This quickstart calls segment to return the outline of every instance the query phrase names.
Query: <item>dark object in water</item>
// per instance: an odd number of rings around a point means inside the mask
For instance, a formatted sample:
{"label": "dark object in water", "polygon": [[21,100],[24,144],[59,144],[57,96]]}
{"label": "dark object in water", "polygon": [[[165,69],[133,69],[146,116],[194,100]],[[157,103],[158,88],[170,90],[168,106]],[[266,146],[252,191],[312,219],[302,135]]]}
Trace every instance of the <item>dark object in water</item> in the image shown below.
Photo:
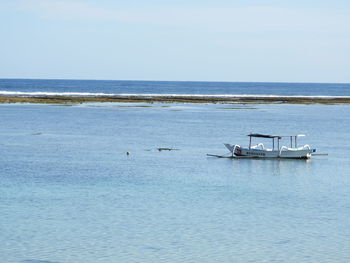
{"label": "dark object in water", "polygon": [[167,151],[178,150],[180,149],[170,148],[157,148],[158,151]]}
{"label": "dark object in water", "polygon": [[125,154],[129,156],[131,153],[129,152],[125,152],[127,153]]}

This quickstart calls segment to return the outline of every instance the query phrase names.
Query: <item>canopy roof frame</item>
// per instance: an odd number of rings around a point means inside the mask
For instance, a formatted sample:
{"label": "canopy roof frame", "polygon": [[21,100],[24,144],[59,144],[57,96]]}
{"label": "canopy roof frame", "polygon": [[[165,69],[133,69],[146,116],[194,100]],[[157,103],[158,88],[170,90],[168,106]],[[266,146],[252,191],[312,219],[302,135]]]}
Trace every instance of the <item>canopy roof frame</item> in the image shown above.
{"label": "canopy roof frame", "polygon": [[293,146],[293,142],[292,138],[294,137],[294,147],[297,148],[297,139],[298,137],[305,136],[304,134],[286,135],[270,135],[254,133],[249,134],[246,136],[249,136],[249,149],[251,149],[252,141],[252,137],[265,138],[273,139],[272,140],[272,149],[274,150],[275,146],[275,142],[274,139],[277,138],[277,149],[280,149],[280,140],[284,137],[290,137],[290,145],[291,149]]}
{"label": "canopy roof frame", "polygon": [[268,138],[290,137],[297,137],[306,136],[303,134],[287,135],[270,135],[264,134],[253,133],[246,135],[250,137]]}

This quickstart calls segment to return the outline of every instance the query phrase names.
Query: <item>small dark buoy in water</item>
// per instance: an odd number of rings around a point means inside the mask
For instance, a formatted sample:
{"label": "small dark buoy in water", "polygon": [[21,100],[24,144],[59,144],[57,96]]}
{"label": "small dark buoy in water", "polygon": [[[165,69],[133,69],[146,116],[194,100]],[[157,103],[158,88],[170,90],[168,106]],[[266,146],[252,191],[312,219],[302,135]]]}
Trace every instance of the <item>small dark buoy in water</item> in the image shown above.
{"label": "small dark buoy in water", "polygon": [[129,157],[130,153],[131,152],[126,152],[126,156],[127,154]]}

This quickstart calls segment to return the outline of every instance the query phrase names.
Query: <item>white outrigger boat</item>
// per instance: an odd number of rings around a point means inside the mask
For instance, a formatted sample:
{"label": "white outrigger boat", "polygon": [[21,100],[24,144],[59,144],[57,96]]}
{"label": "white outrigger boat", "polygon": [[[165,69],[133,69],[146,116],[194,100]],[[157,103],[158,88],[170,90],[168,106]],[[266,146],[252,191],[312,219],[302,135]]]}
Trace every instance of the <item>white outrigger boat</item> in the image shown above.
{"label": "white outrigger boat", "polygon": [[[292,135],[276,135],[254,134],[248,134],[249,138],[249,144],[248,148],[242,147],[239,145],[224,144],[226,147],[232,154],[232,156],[240,157],[263,158],[283,158],[306,159],[311,158],[312,153],[316,152],[316,149],[312,149],[309,145],[305,145],[300,147],[297,146],[297,141],[298,137],[306,136],[302,134]],[[252,146],[252,138],[256,138],[267,138],[272,139],[272,148],[265,148],[264,144],[260,143]],[[290,147],[285,146],[281,146],[280,140],[285,137],[290,137]],[[276,139],[277,143],[274,143]],[[294,146],[292,145],[294,140]]]}

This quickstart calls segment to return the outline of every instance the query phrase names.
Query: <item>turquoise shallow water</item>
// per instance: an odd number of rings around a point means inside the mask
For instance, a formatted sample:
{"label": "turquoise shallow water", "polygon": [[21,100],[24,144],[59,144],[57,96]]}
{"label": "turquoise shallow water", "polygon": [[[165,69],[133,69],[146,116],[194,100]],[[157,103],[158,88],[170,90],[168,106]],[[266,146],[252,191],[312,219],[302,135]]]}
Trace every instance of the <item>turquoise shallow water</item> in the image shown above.
{"label": "turquoise shallow water", "polygon": [[[0,106],[0,248],[1,262],[7,263],[134,262],[350,262],[350,148],[349,144],[350,124],[350,105],[246,105],[198,104],[125,104],[109,103],[69,106],[17,104]],[[311,161],[295,160],[236,160],[208,158],[207,153],[226,154],[223,142],[247,144],[246,134],[251,132],[272,133],[304,133],[308,136],[299,141],[317,148],[318,152],[329,152],[329,157],[315,157]],[[174,151],[157,151],[156,147],[172,147],[180,150]]]}

